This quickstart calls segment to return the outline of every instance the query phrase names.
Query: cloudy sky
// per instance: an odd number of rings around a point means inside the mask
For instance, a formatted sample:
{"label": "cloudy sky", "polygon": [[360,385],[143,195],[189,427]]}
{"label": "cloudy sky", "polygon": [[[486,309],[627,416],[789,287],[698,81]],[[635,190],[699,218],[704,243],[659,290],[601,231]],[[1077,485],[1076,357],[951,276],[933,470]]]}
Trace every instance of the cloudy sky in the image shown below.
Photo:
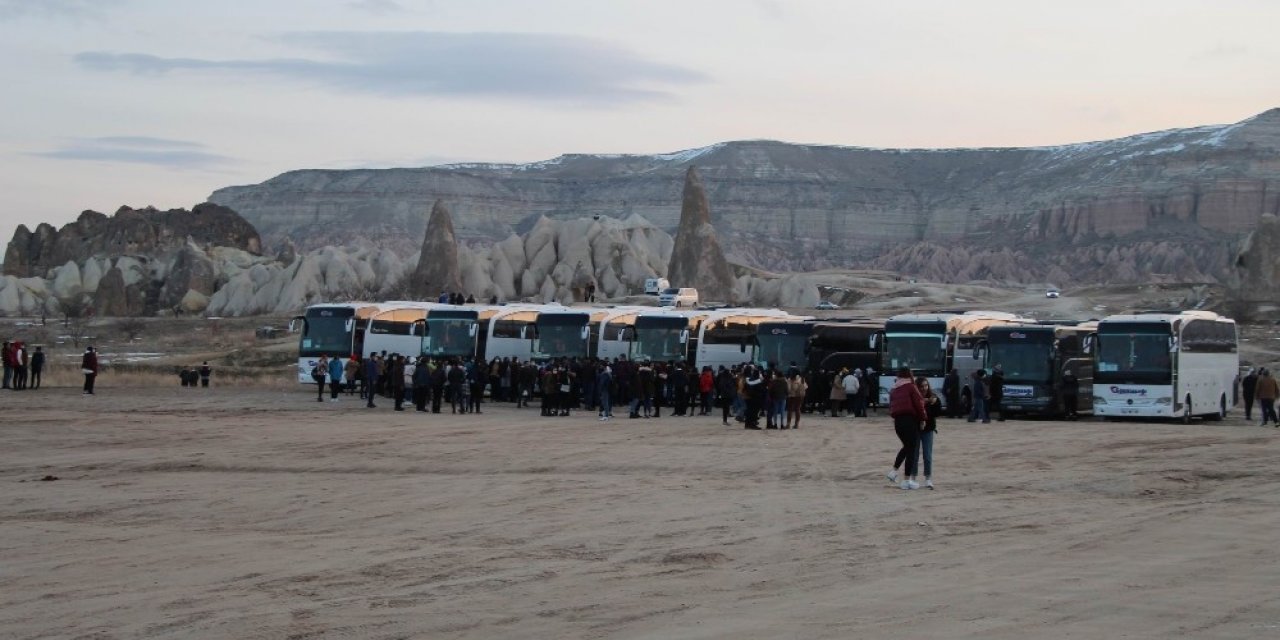
{"label": "cloudy sky", "polygon": [[0,0],[0,211],[0,234],[6,242],[17,224],[66,223],[86,208],[110,212],[121,206],[191,207],[218,187],[259,182],[289,169],[417,166],[462,161],[535,161],[568,152],[668,152],[726,140],[759,138],[879,147],[1020,146],[1093,140],[1174,127],[1233,122],[1280,105],[1280,3],[1269,0],[948,1],[662,0],[467,0]]}

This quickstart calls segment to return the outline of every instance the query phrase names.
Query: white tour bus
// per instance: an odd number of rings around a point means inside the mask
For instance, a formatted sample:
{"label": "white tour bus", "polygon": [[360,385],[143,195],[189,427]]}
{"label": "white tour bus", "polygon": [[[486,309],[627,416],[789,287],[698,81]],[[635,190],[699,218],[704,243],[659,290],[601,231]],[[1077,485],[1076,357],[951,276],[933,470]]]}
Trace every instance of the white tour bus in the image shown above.
{"label": "white tour bus", "polygon": [[1237,328],[1233,320],[1208,311],[1185,311],[1178,313],[1149,313],[1109,316],[1099,322],[1097,332],[1089,341],[1094,360],[1093,409],[1096,416],[1123,417],[1182,418],[1185,422],[1193,416],[1220,419],[1234,406],[1233,386],[1239,367]]}
{"label": "white tour bus", "polygon": [[1035,322],[1011,313],[975,310],[961,313],[946,313],[901,314],[890,318],[884,323],[882,357],[879,385],[879,403],[886,406],[889,401],[889,391],[900,367],[909,367],[915,376],[924,376],[946,406],[946,400],[942,393],[943,380],[947,372],[954,368],[960,376],[960,396],[963,402],[969,395],[970,375],[983,364],[972,356],[989,327],[1004,324]]}
{"label": "white tour bus", "polygon": [[755,357],[756,334],[761,323],[791,319],[801,320],[805,317],[794,316],[777,309],[761,309],[741,308],[710,311],[691,311],[682,312],[697,321],[697,332],[689,339],[697,341],[688,345],[693,356],[691,365],[699,369],[705,366],[715,370],[721,365],[728,367],[754,361]]}
{"label": "white tour bus", "polygon": [[353,354],[363,354],[368,320],[378,313],[389,309],[388,305],[378,303],[353,302],[345,303],[320,304],[309,306],[302,315],[295,317],[290,324],[290,331],[299,331],[298,382],[308,384],[314,384],[311,372],[321,356],[337,357],[345,362]]}

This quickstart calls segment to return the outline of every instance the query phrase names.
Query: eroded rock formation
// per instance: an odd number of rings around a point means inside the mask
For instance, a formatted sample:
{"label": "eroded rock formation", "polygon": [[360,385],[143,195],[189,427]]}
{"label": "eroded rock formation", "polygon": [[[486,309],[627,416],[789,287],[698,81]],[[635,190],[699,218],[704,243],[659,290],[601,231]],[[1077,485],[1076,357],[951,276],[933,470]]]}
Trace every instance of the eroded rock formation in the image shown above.
{"label": "eroded rock formation", "polygon": [[711,223],[710,207],[699,175],[695,167],[690,167],[686,173],[682,202],[681,216],[667,273],[673,287],[697,287],[701,300],[731,303],[735,300],[735,282],[727,261],[716,237],[716,232]]}
{"label": "eroded rock formation", "polygon": [[409,283],[409,290],[419,297],[425,298],[437,296],[443,292],[457,292],[462,290],[462,280],[459,265],[458,243],[452,220],[451,214],[442,201],[437,200],[433,205],[420,250],[418,263]]}
{"label": "eroded rock formation", "polygon": [[19,277],[44,276],[47,271],[71,261],[82,261],[87,257],[107,257],[123,255],[154,255],[180,249],[189,238],[200,244],[233,247],[255,254],[261,252],[261,239],[253,226],[233,210],[213,203],[201,203],[189,211],[182,209],[159,211],[153,208],[135,209],[121,207],[113,217],[94,211],[84,211],[76,221],[56,230],[50,225],[41,222],[33,233],[24,224],[18,227],[6,250],[3,273]]}

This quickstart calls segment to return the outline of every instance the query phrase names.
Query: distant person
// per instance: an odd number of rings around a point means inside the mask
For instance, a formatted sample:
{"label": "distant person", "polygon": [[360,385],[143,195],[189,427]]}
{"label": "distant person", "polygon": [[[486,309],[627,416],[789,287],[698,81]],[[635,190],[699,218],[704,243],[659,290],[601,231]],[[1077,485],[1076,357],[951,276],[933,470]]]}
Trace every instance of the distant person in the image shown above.
{"label": "distant person", "polygon": [[1073,421],[1078,419],[1079,382],[1077,376],[1069,367],[1064,373],[1061,382],[1061,390],[1062,410],[1065,418]]}
{"label": "distant person", "polygon": [[451,302],[450,295],[446,292],[442,291],[438,298],[438,303],[443,304],[448,304]]}
{"label": "distant person", "polygon": [[469,294],[465,300],[465,304],[475,304],[476,300],[473,294]]}
{"label": "distant person", "polygon": [[970,384],[972,399],[972,407],[967,421],[972,423],[979,419],[984,423],[991,423],[987,407],[990,396],[987,376],[983,369],[978,369],[971,375]]}
{"label": "distant person", "polygon": [[1280,427],[1280,422],[1277,418],[1275,407],[1276,398],[1280,395],[1280,386],[1267,368],[1262,368],[1255,388],[1256,397],[1261,406],[1262,419],[1261,426],[1266,426],[1269,420],[1275,427]]}
{"label": "distant person", "polygon": [[0,351],[0,359],[2,359],[3,371],[3,389],[10,389],[13,375],[13,353],[12,344],[7,341],[3,343],[2,351]]}
{"label": "distant person", "polygon": [[600,364],[595,383],[596,391],[599,402],[599,421],[607,421],[612,419],[612,400],[614,380],[612,370],[607,364]]}
{"label": "distant person", "polygon": [[322,355],[313,368],[311,373],[312,379],[316,382],[318,389],[317,402],[323,402],[323,396],[329,369],[329,361],[327,355]]}
{"label": "distant person", "polygon": [[328,362],[328,371],[330,391],[330,402],[337,402],[339,394],[341,390],[343,373],[344,373],[344,365],[340,357],[336,356]]}
{"label": "distant person", "polygon": [[[900,489],[909,490],[918,489],[920,485],[916,480],[922,428],[926,425],[928,418],[923,396],[913,380],[911,370],[904,367],[899,370],[889,394],[890,415],[893,420],[895,432],[903,445],[896,458],[905,462],[905,477],[900,485]],[[898,477],[896,461],[895,468],[885,475],[892,482],[896,482]]]}
{"label": "distant person", "polygon": [[798,368],[792,368],[787,381],[786,418],[783,429],[798,429],[800,424],[801,412],[808,389],[808,385]]}
{"label": "distant person", "polygon": [[946,415],[950,418],[958,418],[962,417],[963,413],[961,405],[960,386],[960,380],[958,372],[953,366],[947,373],[943,380],[942,391],[942,395],[945,402]]}
{"label": "distant person", "polygon": [[93,346],[88,346],[82,356],[82,372],[84,375],[84,387],[83,394],[88,395],[94,395],[94,388],[97,375],[99,371],[99,362],[97,354]]}
{"label": "distant person", "polygon": [[205,360],[199,370],[199,376],[202,389],[203,388],[209,388],[212,369],[208,362]]}
{"label": "distant person", "polygon": [[924,486],[928,489],[935,489],[932,480],[933,444],[937,429],[937,418],[941,415],[942,409],[941,399],[934,392],[926,377],[920,376],[915,379],[915,383],[923,398],[927,417],[920,434],[921,454],[923,465]]}
{"label": "distant person", "polygon": [[858,415],[858,409],[857,404],[858,394],[861,388],[861,384],[855,372],[847,372],[843,377],[841,382],[846,395],[845,408],[846,415],[853,417]]}
{"label": "distant person", "polygon": [[1256,389],[1259,377],[1255,369],[1251,368],[1241,381],[1240,387],[1243,399],[1246,420],[1252,420],[1252,412],[1256,394]]}
{"label": "distant person", "polygon": [[1004,376],[1001,364],[996,364],[990,377],[988,394],[989,393],[988,413],[998,413],[998,421],[1005,421],[1005,417],[1002,404],[1003,398]]}
{"label": "distant person", "polygon": [[41,376],[45,363],[45,354],[42,350],[42,346],[37,346],[31,360],[31,389],[39,389],[41,382]]}
{"label": "distant person", "polygon": [[842,369],[832,377],[829,395],[829,406],[832,418],[838,417],[843,409],[847,396],[843,381],[848,372],[846,369]]}
{"label": "distant person", "polygon": [[374,401],[375,390],[377,386],[379,374],[379,363],[377,354],[373,354],[363,361],[364,373],[362,384],[362,397],[367,400],[366,408],[376,408]]}
{"label": "distant person", "polygon": [[357,380],[361,369],[359,359],[356,354],[351,354],[344,366],[344,376],[345,382],[344,387],[348,395],[355,395]]}
{"label": "distant person", "polygon": [[13,386],[13,390],[25,390],[27,381],[27,369],[29,357],[25,345],[21,342],[15,342],[12,346],[14,375]]}
{"label": "distant person", "polygon": [[746,402],[744,427],[748,429],[759,430],[759,416],[763,402],[766,396],[766,392],[764,380],[758,368],[753,365],[747,365],[744,375],[743,389]]}
{"label": "distant person", "polygon": [[729,420],[735,400],[737,384],[735,377],[724,365],[720,365],[719,370],[716,376],[716,387],[718,398],[722,411],[722,423],[725,427],[729,425]]}
{"label": "distant person", "polygon": [[419,356],[413,377],[413,399],[415,406],[416,412],[428,412],[427,403],[431,393],[431,383],[433,373],[427,356]]}
{"label": "distant person", "polygon": [[768,380],[768,403],[766,428],[777,429],[784,428],[787,412],[787,403],[790,388],[787,381],[780,371],[774,370]]}
{"label": "distant person", "polygon": [[406,364],[403,356],[396,354],[390,355],[391,363],[388,372],[390,389],[394,403],[394,411],[405,411],[403,406],[405,393],[405,376]]}

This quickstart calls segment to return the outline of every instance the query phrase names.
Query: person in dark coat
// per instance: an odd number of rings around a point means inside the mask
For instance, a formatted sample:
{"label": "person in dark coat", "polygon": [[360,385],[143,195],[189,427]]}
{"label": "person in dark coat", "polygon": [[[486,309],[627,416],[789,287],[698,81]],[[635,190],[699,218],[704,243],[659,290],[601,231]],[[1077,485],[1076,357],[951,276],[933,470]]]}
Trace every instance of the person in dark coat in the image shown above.
{"label": "person in dark coat", "polygon": [[375,408],[376,406],[373,401],[374,391],[377,385],[379,375],[378,373],[379,365],[376,355],[372,355],[365,359],[363,363],[364,371],[362,393],[362,397],[367,400],[366,408]]}
{"label": "person in dark coat", "polygon": [[942,394],[945,404],[946,416],[949,418],[960,418],[963,414],[963,410],[961,405],[960,386],[960,379],[958,371],[953,367],[948,372],[944,378],[942,386]]}
{"label": "person in dark coat", "polygon": [[394,401],[394,410],[399,411],[404,411],[403,407],[405,384],[404,376],[405,370],[405,361],[404,357],[397,354],[393,354],[393,363],[390,369],[390,377],[389,381]]}
{"label": "person in dark coat", "polygon": [[466,414],[467,408],[464,399],[464,386],[466,382],[466,373],[461,363],[455,361],[450,364],[447,374],[447,378],[452,405],[451,412],[455,414]]}
{"label": "person in dark coat", "polygon": [[42,350],[42,346],[37,346],[31,358],[31,389],[39,389],[41,381],[41,376],[43,368],[45,364],[45,354]]}
{"label": "person in dark coat", "polygon": [[1061,380],[1062,389],[1061,387],[1062,408],[1064,417],[1070,420],[1078,420],[1079,381],[1073,370],[1069,368],[1064,373]]}
{"label": "person in dark coat", "polygon": [[447,382],[447,367],[445,363],[437,361],[431,375],[431,412],[437,414],[441,412],[442,400],[444,396],[444,392]]}
{"label": "person in dark coat", "polygon": [[1248,373],[1241,381],[1241,391],[1243,398],[1246,420],[1252,420],[1252,411],[1255,399],[1255,395],[1258,379],[1258,375],[1256,371],[1251,368]]}
{"label": "person in dark coat", "polygon": [[424,356],[419,356],[417,364],[413,376],[413,397],[416,411],[421,412],[427,412],[426,406],[427,400],[431,393],[432,371],[429,365],[428,359]]}
{"label": "person in dark coat", "polygon": [[990,401],[988,412],[998,414],[997,421],[1005,421],[1002,405],[1004,378],[1001,364],[996,364],[990,377],[989,388]]}
{"label": "person in dark coat", "polygon": [[736,393],[736,381],[733,375],[724,365],[721,365],[715,379],[716,390],[719,402],[722,409],[722,422],[724,426],[728,426],[734,400]]}
{"label": "person in dark coat", "polygon": [[84,375],[84,385],[83,394],[88,395],[93,395],[96,378],[99,370],[99,364],[97,354],[95,350],[92,346],[88,346],[82,357],[82,371]]}

